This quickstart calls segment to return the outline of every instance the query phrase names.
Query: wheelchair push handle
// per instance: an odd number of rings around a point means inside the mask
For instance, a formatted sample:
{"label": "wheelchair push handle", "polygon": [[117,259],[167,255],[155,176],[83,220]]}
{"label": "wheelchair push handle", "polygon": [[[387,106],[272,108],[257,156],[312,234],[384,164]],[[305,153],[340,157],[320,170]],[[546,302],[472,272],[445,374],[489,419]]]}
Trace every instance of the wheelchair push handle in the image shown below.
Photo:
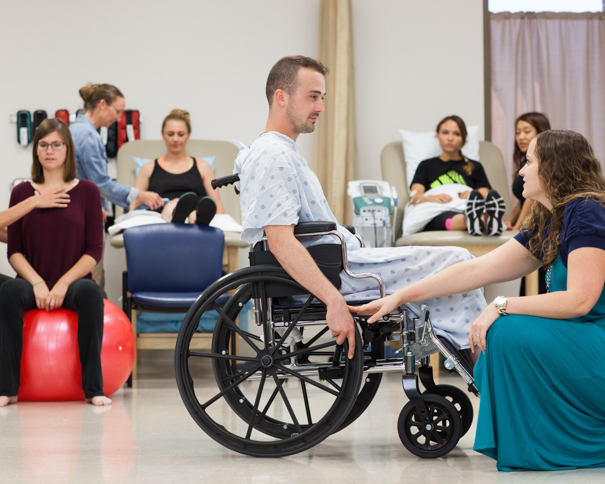
{"label": "wheelchair push handle", "polygon": [[211,184],[214,189],[220,188],[237,182],[240,180],[239,175],[238,173],[218,178],[211,181]]}

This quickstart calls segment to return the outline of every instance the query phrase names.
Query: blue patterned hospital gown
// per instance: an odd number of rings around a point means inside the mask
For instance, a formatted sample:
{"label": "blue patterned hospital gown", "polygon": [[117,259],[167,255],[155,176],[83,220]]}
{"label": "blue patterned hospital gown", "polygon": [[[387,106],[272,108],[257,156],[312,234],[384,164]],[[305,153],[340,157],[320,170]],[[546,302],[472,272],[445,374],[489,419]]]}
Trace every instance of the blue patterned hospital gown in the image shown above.
{"label": "blue patterned hospital gown", "polygon": [[[242,237],[246,242],[255,243],[262,238],[264,225],[290,225],[308,221],[337,221],[329,207],[318,179],[299,152],[299,147],[291,138],[276,132],[269,132],[262,135],[247,147],[241,149],[235,162],[235,172],[240,174],[240,198],[243,230]],[[465,249],[454,247],[426,247],[360,248],[358,240],[345,229],[339,226],[339,231],[345,236],[348,252],[349,266],[353,272],[371,272],[380,275],[385,282],[387,294],[391,294],[399,289],[435,273],[453,264],[473,257]],[[431,312],[431,320],[437,333],[445,335],[459,348],[469,348],[467,336],[473,321],[486,306],[481,289],[464,293],[425,301]],[[378,285],[370,279],[350,279],[343,271],[341,292],[349,304],[380,298]],[[407,304],[412,313],[418,315],[420,303]],[[339,242],[335,237],[327,237],[321,242]]]}

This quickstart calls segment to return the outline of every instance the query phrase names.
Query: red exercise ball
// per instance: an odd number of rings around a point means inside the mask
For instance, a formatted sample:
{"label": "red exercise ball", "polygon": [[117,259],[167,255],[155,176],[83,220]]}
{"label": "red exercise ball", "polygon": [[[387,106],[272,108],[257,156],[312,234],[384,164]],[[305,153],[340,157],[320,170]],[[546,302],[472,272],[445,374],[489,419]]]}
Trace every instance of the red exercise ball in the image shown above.
{"label": "red exercise ball", "polygon": [[[24,313],[24,340],[21,367],[20,387],[18,397],[20,401],[51,401],[84,400],[84,393],[81,384],[81,367],[79,356],[77,338],[77,314],[73,311],[62,309],[49,311],[35,309]],[[102,369],[105,395],[109,396],[123,386],[132,371],[135,358],[135,338],[131,323],[122,310],[110,301],[104,300],[104,330],[101,355]]]}

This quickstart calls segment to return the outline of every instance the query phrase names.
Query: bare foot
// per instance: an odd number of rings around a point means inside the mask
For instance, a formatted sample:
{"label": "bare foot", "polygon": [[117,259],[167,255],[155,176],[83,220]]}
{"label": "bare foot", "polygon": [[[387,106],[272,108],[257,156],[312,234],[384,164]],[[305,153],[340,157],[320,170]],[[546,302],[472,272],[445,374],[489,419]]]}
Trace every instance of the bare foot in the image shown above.
{"label": "bare foot", "polygon": [[85,400],[95,406],[101,406],[112,405],[112,400],[105,396],[96,396],[91,399],[87,399]]}
{"label": "bare foot", "polygon": [[3,407],[13,403],[16,403],[18,400],[18,396],[14,396],[10,397],[6,396],[0,396],[0,407]]}

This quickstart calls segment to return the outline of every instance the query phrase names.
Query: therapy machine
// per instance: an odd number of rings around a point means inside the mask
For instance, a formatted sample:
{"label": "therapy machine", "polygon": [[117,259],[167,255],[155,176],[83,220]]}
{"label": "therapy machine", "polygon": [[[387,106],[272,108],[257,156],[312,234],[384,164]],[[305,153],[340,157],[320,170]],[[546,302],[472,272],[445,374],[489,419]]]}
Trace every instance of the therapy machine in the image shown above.
{"label": "therapy machine", "polygon": [[357,231],[364,241],[367,247],[389,247],[394,244],[392,223],[395,219],[398,199],[395,187],[391,187],[388,182],[377,180],[357,180],[348,182],[348,194],[351,198],[353,205],[353,224]]}

